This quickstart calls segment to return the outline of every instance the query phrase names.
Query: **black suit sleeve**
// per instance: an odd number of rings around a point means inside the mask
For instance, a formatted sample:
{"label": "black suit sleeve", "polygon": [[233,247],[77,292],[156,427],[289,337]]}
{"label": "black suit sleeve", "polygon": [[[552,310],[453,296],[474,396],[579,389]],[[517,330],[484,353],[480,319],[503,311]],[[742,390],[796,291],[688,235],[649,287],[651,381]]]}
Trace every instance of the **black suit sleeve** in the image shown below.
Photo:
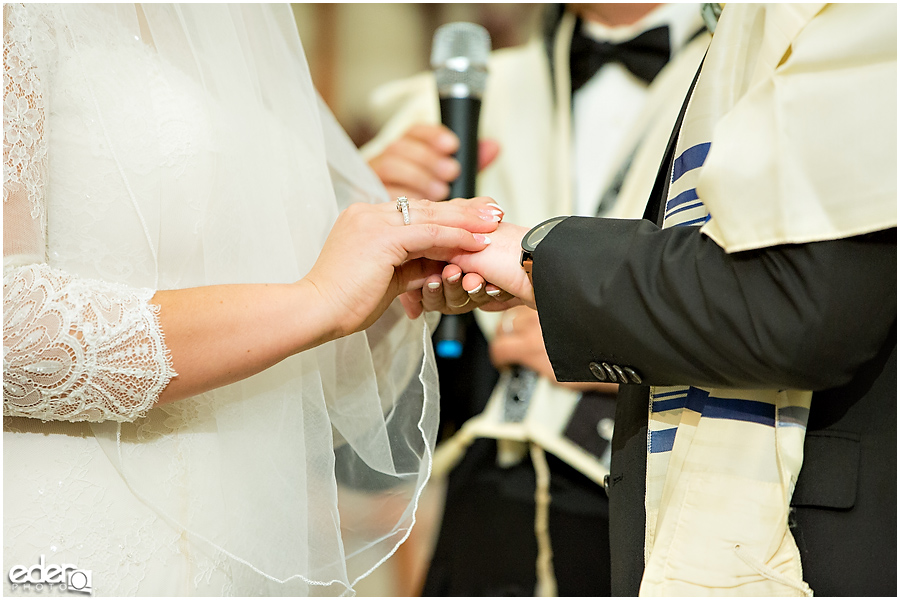
{"label": "black suit sleeve", "polygon": [[721,387],[798,389],[820,390],[848,383],[859,366],[875,356],[896,319],[896,228],[839,240],[781,246],[729,254],[694,227],[659,228],[648,221],[572,217],[557,225],[536,249],[534,267],[535,296],[548,353],[559,381],[594,381],[588,363],[604,361],[633,368],[647,385],[691,385]]}

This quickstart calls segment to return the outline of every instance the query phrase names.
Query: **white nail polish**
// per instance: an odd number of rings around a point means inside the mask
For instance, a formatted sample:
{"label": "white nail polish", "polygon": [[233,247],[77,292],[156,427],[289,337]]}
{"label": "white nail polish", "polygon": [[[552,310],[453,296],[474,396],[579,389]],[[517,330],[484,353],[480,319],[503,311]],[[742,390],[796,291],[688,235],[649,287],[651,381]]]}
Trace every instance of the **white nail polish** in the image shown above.
{"label": "white nail polish", "polygon": [[441,287],[441,283],[439,282],[429,282],[427,285],[429,289],[433,290],[437,290]]}
{"label": "white nail polish", "polygon": [[494,207],[501,212],[501,215],[504,212],[502,208],[503,207],[501,207],[495,203],[488,203],[487,206],[492,206]]}
{"label": "white nail polish", "polygon": [[447,278],[447,282],[454,283],[460,279],[461,275],[462,274],[457,274]]}
{"label": "white nail polish", "polygon": [[502,290],[498,289],[494,290],[487,290],[486,293],[491,296],[494,297],[499,296]]}
{"label": "white nail polish", "polygon": [[482,289],[483,285],[484,284],[479,284],[475,289],[471,290],[468,291],[469,294],[473,294],[478,292]]}

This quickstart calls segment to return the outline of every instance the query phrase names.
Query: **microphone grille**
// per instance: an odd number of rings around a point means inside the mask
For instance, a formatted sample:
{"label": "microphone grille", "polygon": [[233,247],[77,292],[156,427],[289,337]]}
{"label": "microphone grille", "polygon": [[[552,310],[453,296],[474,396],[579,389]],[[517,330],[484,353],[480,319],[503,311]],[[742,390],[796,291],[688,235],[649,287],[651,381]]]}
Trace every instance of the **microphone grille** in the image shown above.
{"label": "microphone grille", "polygon": [[475,96],[480,97],[484,90],[487,74],[487,63],[491,48],[490,36],[484,27],[470,22],[456,22],[443,25],[437,29],[433,39],[431,65],[435,72],[439,91],[455,96]]}

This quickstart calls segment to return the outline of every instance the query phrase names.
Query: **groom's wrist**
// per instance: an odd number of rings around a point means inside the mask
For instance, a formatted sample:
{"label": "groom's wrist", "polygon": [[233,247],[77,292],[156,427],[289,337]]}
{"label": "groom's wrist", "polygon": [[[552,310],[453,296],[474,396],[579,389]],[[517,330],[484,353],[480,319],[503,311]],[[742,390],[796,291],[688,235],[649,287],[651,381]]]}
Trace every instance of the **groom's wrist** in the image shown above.
{"label": "groom's wrist", "polygon": [[540,243],[551,231],[554,227],[569,217],[567,216],[559,216],[547,220],[535,226],[524,235],[521,242],[521,251],[520,264],[525,272],[529,282],[533,289],[533,275],[534,255]]}

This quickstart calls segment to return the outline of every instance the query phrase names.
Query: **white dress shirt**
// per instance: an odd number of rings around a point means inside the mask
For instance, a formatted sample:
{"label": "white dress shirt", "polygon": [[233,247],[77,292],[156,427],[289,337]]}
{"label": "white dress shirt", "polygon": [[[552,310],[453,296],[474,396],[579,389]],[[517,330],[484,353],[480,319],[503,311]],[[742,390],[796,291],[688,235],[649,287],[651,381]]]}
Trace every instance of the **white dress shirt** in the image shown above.
{"label": "white dress shirt", "polygon": [[[641,112],[649,86],[618,62],[611,62],[600,69],[573,97],[572,117],[573,173],[575,210],[578,215],[593,216],[598,214],[598,204],[605,191],[613,182],[616,176],[614,164],[624,138]],[[668,25],[672,55],[686,44],[697,30],[698,17],[700,8],[698,4],[666,4],[657,8],[635,23],[627,26],[611,27],[586,20],[582,22],[582,34],[597,40],[616,43],[624,42],[658,26]],[[600,215],[609,210],[611,206],[603,206]]]}

